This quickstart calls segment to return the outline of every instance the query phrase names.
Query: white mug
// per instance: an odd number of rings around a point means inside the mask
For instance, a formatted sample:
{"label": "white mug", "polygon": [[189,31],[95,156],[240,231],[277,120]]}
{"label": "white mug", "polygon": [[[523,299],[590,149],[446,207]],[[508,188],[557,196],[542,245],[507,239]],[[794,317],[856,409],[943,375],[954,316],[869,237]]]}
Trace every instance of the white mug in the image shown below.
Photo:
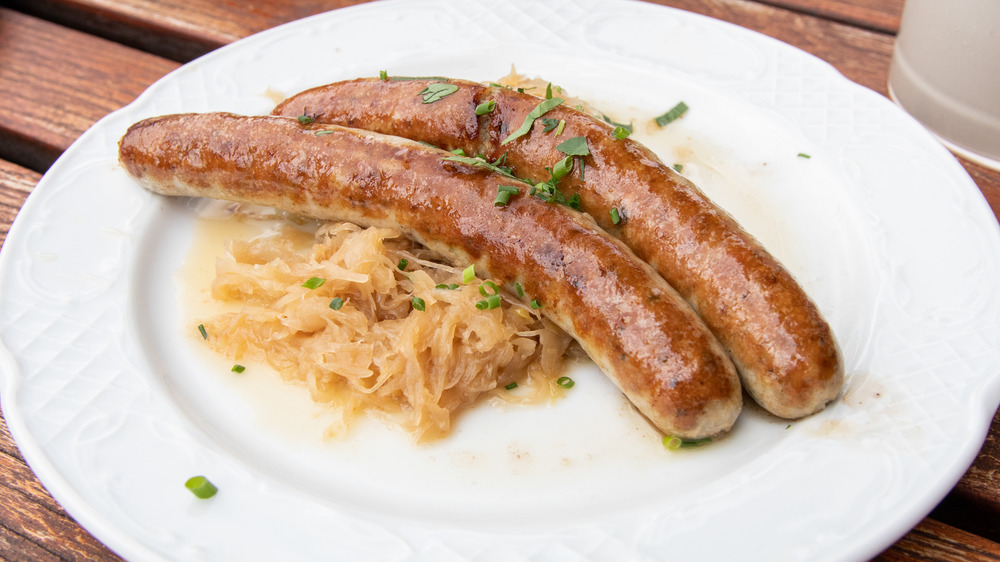
{"label": "white mug", "polygon": [[889,74],[889,92],[894,101],[923,124],[954,152],[984,166],[1000,171],[1000,0],[906,0]]}

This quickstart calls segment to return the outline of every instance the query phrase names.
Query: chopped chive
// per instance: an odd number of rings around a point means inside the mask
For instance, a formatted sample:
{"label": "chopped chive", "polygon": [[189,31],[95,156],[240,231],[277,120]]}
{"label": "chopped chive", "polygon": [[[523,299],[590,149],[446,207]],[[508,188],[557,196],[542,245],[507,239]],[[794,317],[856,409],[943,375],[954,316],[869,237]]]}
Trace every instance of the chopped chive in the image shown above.
{"label": "chopped chive", "polygon": [[616,126],[612,132],[612,136],[618,140],[622,140],[628,137],[631,132],[623,126]]}
{"label": "chopped chive", "polygon": [[496,100],[489,100],[489,101],[478,104],[475,109],[475,115],[480,116],[485,115],[494,111],[496,107]]}
{"label": "chopped chive", "polygon": [[552,84],[548,82],[546,89],[545,95],[545,99],[552,99]]}
{"label": "chopped chive", "polygon": [[236,364],[232,367],[231,372],[238,373],[243,373],[246,369],[244,365]]}
{"label": "chopped chive", "polygon": [[668,111],[665,113],[655,118],[655,121],[658,126],[662,127],[682,116],[689,108],[683,101],[681,101]]}
{"label": "chopped chive", "polygon": [[565,120],[560,120],[555,130],[555,136],[560,136],[564,130],[566,124]]}
{"label": "chopped chive", "polygon": [[708,438],[688,440],[680,438],[681,437],[666,435],[662,440],[663,446],[669,450],[675,450],[683,448],[688,448],[695,447],[709,443],[713,440]]}
{"label": "chopped chive", "polygon": [[343,298],[337,297],[331,300],[328,307],[334,310],[338,310],[341,309],[345,302]]}
{"label": "chopped chive", "polygon": [[537,300],[539,299],[533,299],[529,304],[529,306],[533,309],[538,309],[542,308],[542,304]]}
{"label": "chopped chive", "polygon": [[308,115],[305,108],[303,114],[297,117],[299,123],[304,125],[311,124],[315,122],[315,118]]}
{"label": "chopped chive", "polygon": [[501,295],[497,294],[493,294],[488,296],[486,300],[488,304],[488,309],[493,309],[497,308],[501,306]]}
{"label": "chopped chive", "polygon": [[620,213],[617,208],[612,208],[610,211],[610,216],[613,224],[617,225],[621,222],[622,218]]}
{"label": "chopped chive", "polygon": [[518,383],[516,382],[512,382],[509,384],[505,385],[504,389],[508,390],[512,390],[518,387]]}
{"label": "chopped chive", "polygon": [[552,180],[558,180],[566,176],[572,171],[573,163],[573,156],[567,156],[554,165],[551,171]]}
{"label": "chopped chive", "polygon": [[207,340],[208,335],[204,325],[203,324],[199,324],[197,328],[203,338]]}
{"label": "chopped chive", "polygon": [[185,487],[191,491],[194,495],[200,499],[205,499],[210,498],[216,494],[218,490],[208,479],[203,476],[196,476],[188,479],[185,483]]}
{"label": "chopped chive", "polygon": [[404,258],[402,258],[398,261],[397,266],[397,267],[400,271],[405,270],[408,265],[408,259]]}
{"label": "chopped chive", "polygon": [[[480,293],[484,296],[488,296],[491,294],[499,294],[500,288],[497,284],[489,280],[485,280],[479,289]],[[487,286],[493,293],[487,293],[486,290]]]}
{"label": "chopped chive", "polygon": [[413,297],[411,300],[412,306],[415,310],[424,311],[426,306],[425,302],[422,298],[418,297]]}
{"label": "chopped chive", "polygon": [[467,284],[471,282],[475,277],[475,264],[469,266],[464,270],[462,275],[463,277],[463,283]]}
{"label": "chopped chive", "polygon": [[545,113],[563,103],[563,99],[555,97],[545,100],[540,103],[528,114],[520,127],[501,142],[502,146],[517,138],[529,133],[535,120],[539,118]]}
{"label": "chopped chive", "polygon": [[436,102],[453,93],[459,89],[457,85],[438,82],[430,84],[418,94],[422,97],[424,105],[425,104]]}
{"label": "chopped chive", "polygon": [[584,180],[585,161],[582,159],[580,159],[580,181],[583,182]]}
{"label": "chopped chive", "polygon": [[488,306],[488,302],[485,300],[479,300],[481,301],[477,301],[475,305],[477,309],[481,310],[485,310]]}
{"label": "chopped chive", "polygon": [[465,151],[461,148],[457,148],[450,151],[454,154],[461,156],[465,156]]}
{"label": "chopped chive", "polygon": [[800,152],[796,155],[799,157],[807,159],[811,158],[811,155],[809,154]]}
{"label": "chopped chive", "polygon": [[683,171],[684,166],[683,165],[679,163],[676,163],[672,166],[675,171],[679,172],[679,173]]}
{"label": "chopped chive", "polygon": [[326,279],[316,277],[312,277],[305,282],[300,286],[310,289],[317,289],[325,283]]}
{"label": "chopped chive", "polygon": [[518,282],[515,283],[515,288],[519,298],[523,298],[524,294],[522,285]]}
{"label": "chopped chive", "polygon": [[313,133],[318,136],[325,135],[333,134],[337,131],[333,130],[320,130]]}
{"label": "chopped chive", "polygon": [[380,70],[379,72],[379,76],[380,80],[384,81],[388,80],[388,75],[386,70]]}
{"label": "chopped chive", "polygon": [[562,376],[557,379],[556,384],[564,388],[568,389],[573,387],[576,383],[571,378],[566,376]]}
{"label": "chopped chive", "polygon": [[601,117],[605,122],[613,126],[622,128],[630,134],[633,132],[633,126],[630,122],[629,124],[615,122],[608,117],[602,113]]}
{"label": "chopped chive", "polygon": [[459,286],[460,285],[456,284],[453,283],[448,285],[448,289],[450,290],[454,290],[458,288]]}
{"label": "chopped chive", "polygon": [[511,197],[519,192],[519,188],[515,186],[505,185],[498,185],[498,193],[494,202],[494,206],[504,206],[508,204]]}

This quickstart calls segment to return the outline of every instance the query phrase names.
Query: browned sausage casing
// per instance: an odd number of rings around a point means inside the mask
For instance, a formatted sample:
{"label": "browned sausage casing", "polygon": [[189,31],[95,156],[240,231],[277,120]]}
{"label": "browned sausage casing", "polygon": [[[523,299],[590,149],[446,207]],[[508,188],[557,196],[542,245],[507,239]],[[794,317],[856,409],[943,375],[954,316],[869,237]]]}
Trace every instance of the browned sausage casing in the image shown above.
{"label": "browned sausage casing", "polygon": [[[566,121],[563,134],[544,133],[542,120],[536,120],[530,134],[501,145],[541,100],[536,97],[503,88],[456,80],[446,81],[459,87],[458,91],[427,105],[418,94],[434,80],[359,79],[322,86],[291,97],[276,108],[274,114],[292,116],[307,113],[321,122],[341,124],[414,139],[450,150],[460,148],[470,155],[482,155],[491,161],[505,155],[504,163],[519,176],[538,181],[549,180],[549,168],[565,156],[555,147],[567,138],[585,136],[591,155],[584,157],[584,180],[580,180],[579,165],[557,185],[567,197],[578,192],[583,210],[594,217],[600,226],[626,243],[640,258],[648,262],[693,306],[729,352],[750,395],[767,410],[781,417],[798,418],[820,410],[839,393],[843,379],[842,361],[832,332],[812,301],[777,260],[693,184],[660,161],[649,149],[631,139],[619,140],[611,135],[612,126],[564,104],[546,113],[543,117]],[[497,102],[494,112],[476,117],[475,107],[490,100]],[[625,220],[614,225],[610,212],[614,207]]]}
{"label": "browned sausage casing", "polygon": [[150,119],[133,125],[119,143],[121,165],[146,188],[165,195],[200,196],[268,205],[315,218],[396,228],[461,265],[475,262],[477,269],[509,287],[519,281],[528,295],[541,301],[543,313],[573,336],[640,411],[664,432],[693,440],[730,430],[742,406],[739,379],[723,349],[693,311],[651,267],[637,258],[624,244],[603,232],[586,215],[521,194],[502,207],[493,205],[500,184],[511,184],[510,179],[480,168],[443,159],[451,154],[409,140],[335,126],[304,126],[294,119],[279,117],[244,117],[226,114],[187,114]]}

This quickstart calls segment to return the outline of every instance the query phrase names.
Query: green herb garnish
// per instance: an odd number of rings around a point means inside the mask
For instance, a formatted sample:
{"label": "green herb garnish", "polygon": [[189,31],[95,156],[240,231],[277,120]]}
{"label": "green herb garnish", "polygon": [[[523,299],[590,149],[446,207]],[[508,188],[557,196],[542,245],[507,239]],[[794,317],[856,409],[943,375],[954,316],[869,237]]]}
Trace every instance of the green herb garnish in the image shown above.
{"label": "green herb garnish", "polygon": [[520,282],[515,282],[515,289],[517,293],[519,298],[523,298],[524,294],[523,288]]}
{"label": "green herb garnish", "polygon": [[494,202],[494,206],[505,206],[509,203],[510,197],[519,193],[519,188],[515,186],[503,185],[498,185],[498,193]]}
{"label": "green herb garnish", "polygon": [[543,132],[549,132],[555,129],[559,123],[559,120],[550,118],[542,118],[540,120],[543,125]]}
{"label": "green herb garnish", "polygon": [[402,271],[408,266],[408,259],[404,258],[402,258],[398,261],[397,266],[397,268]]}
{"label": "green herb garnish", "polygon": [[662,127],[682,116],[689,108],[683,101],[678,103],[671,109],[665,113],[655,118],[655,121],[658,126]]}
{"label": "green herb garnish", "polygon": [[475,277],[475,265],[473,264],[466,268],[463,272],[463,283],[467,284],[471,282]]}
{"label": "green herb garnish", "polygon": [[533,299],[529,304],[530,308],[534,309],[538,309],[542,308],[542,305],[538,299]]}
{"label": "green herb garnish", "polygon": [[571,388],[575,385],[575,381],[573,381],[570,377],[562,376],[557,379],[556,384],[562,387],[567,389]]}
{"label": "green herb garnish", "polygon": [[633,126],[631,123],[627,124],[615,122],[608,117],[602,113],[601,117],[605,122],[615,127],[619,127],[625,130],[630,134],[633,132]]}
{"label": "green herb garnish", "polygon": [[387,71],[385,70],[380,70],[379,73],[379,79],[385,82],[388,78]]}
{"label": "green herb garnish", "polygon": [[203,324],[199,324],[197,328],[202,337],[207,340],[208,335],[204,325]]}
{"label": "green herb garnish", "polygon": [[329,308],[336,310],[334,311],[341,309],[345,302],[343,298],[337,297],[331,300],[329,304]]}
{"label": "green herb garnish", "polygon": [[424,104],[432,103],[440,100],[458,90],[459,87],[457,85],[438,82],[430,84],[417,95],[423,96],[422,97]]}
{"label": "green herb garnish", "polygon": [[540,102],[526,117],[520,128],[509,135],[501,144],[504,145],[519,137],[529,133],[535,120],[539,118],[544,114],[554,108],[563,103],[563,99],[555,97]]}
{"label": "green herb garnish", "polygon": [[664,436],[662,441],[665,448],[669,450],[676,450],[682,448],[688,448],[695,447],[709,443],[713,440],[710,438],[688,440],[675,436]]}
{"label": "green herb garnish", "polygon": [[517,382],[513,382],[504,386],[505,390],[512,390],[518,387],[518,383]]}
{"label": "green herb garnish", "polygon": [[239,374],[244,372],[246,368],[245,367],[245,366],[238,364],[236,364],[232,367],[231,372],[237,373]]}
{"label": "green herb garnish", "polygon": [[809,154],[800,152],[796,155],[799,157],[807,159],[811,158],[811,155]]}
{"label": "green herb garnish", "polygon": [[565,154],[572,156],[585,156],[590,154],[586,139],[582,136],[578,136],[567,139],[555,147],[556,149]]}
{"label": "green herb garnish", "polygon": [[631,130],[625,128],[621,126],[616,126],[612,132],[612,136],[618,140],[622,140],[626,138],[631,135]]}
{"label": "green herb garnish", "polygon": [[194,495],[200,499],[206,499],[215,495],[218,490],[214,485],[203,476],[196,476],[189,479],[185,482],[185,487],[191,491]]}
{"label": "green herb garnish", "polygon": [[305,282],[300,286],[310,289],[317,289],[325,283],[326,279],[316,277],[312,277]]}
{"label": "green herb garnish", "polygon": [[480,116],[485,115],[494,111],[496,107],[496,100],[489,100],[489,101],[478,104],[475,109],[475,115]]}
{"label": "green herb garnish", "polygon": [[618,209],[613,207],[609,213],[613,224],[617,225],[621,222],[622,218],[620,213]]}
{"label": "green herb garnish", "polygon": [[442,160],[458,162],[474,166],[485,168],[509,178],[521,181],[526,181],[513,175],[510,168],[499,165],[505,159],[505,155],[500,158],[496,161],[492,163],[480,157],[472,157],[455,155],[444,157]]}
{"label": "green herb garnish", "polygon": [[412,297],[411,302],[413,309],[420,311],[424,311],[426,306],[425,302],[422,298],[418,297]]}

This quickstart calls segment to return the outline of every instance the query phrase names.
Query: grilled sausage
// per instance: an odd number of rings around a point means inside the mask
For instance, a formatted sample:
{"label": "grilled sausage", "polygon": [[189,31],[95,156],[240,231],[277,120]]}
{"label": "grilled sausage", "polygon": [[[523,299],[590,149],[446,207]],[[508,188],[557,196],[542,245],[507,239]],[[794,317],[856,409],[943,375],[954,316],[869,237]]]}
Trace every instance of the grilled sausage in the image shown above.
{"label": "grilled sausage", "polygon": [[542,302],[541,312],[573,336],[630,400],[656,427],[669,434],[693,440],[730,430],[741,408],[739,376],[722,348],[695,313],[656,272],[621,243],[598,228],[589,216],[520,193],[502,208],[494,205],[499,186],[513,180],[483,168],[448,160],[451,154],[405,139],[330,125],[305,125],[286,117],[244,117],[227,114],[185,114],[150,119],[133,125],[119,142],[119,162],[142,186],[164,195],[199,196],[269,205],[306,216],[396,228],[459,265],[471,264],[508,287],[519,281],[526,293]]}
{"label": "grilled sausage", "polygon": [[[536,119],[529,134],[503,143],[542,100],[510,89],[457,80],[447,80],[459,90],[432,103],[423,103],[421,91],[436,80],[357,79],[315,88],[289,98],[275,109],[274,114],[292,116],[305,112],[317,120],[407,137],[491,160],[501,159],[516,175],[536,181],[550,180],[549,168],[566,156],[555,147],[570,137],[584,136],[590,154],[577,161],[573,171],[557,184],[567,198],[579,193],[581,208],[606,230],[623,241],[642,259],[648,262],[692,305],[728,351],[739,372],[744,388],[761,406],[779,417],[798,418],[820,410],[839,393],[843,380],[842,360],[834,336],[818,309],[785,268],[727,214],[712,203],[696,186],[660,161],[651,151],[633,140],[613,138],[611,125],[564,104],[547,112],[545,118],[566,121],[561,135],[543,131],[544,123]],[[495,110],[478,117],[474,108],[493,100]],[[619,214],[619,221],[612,219],[612,209]]]}

